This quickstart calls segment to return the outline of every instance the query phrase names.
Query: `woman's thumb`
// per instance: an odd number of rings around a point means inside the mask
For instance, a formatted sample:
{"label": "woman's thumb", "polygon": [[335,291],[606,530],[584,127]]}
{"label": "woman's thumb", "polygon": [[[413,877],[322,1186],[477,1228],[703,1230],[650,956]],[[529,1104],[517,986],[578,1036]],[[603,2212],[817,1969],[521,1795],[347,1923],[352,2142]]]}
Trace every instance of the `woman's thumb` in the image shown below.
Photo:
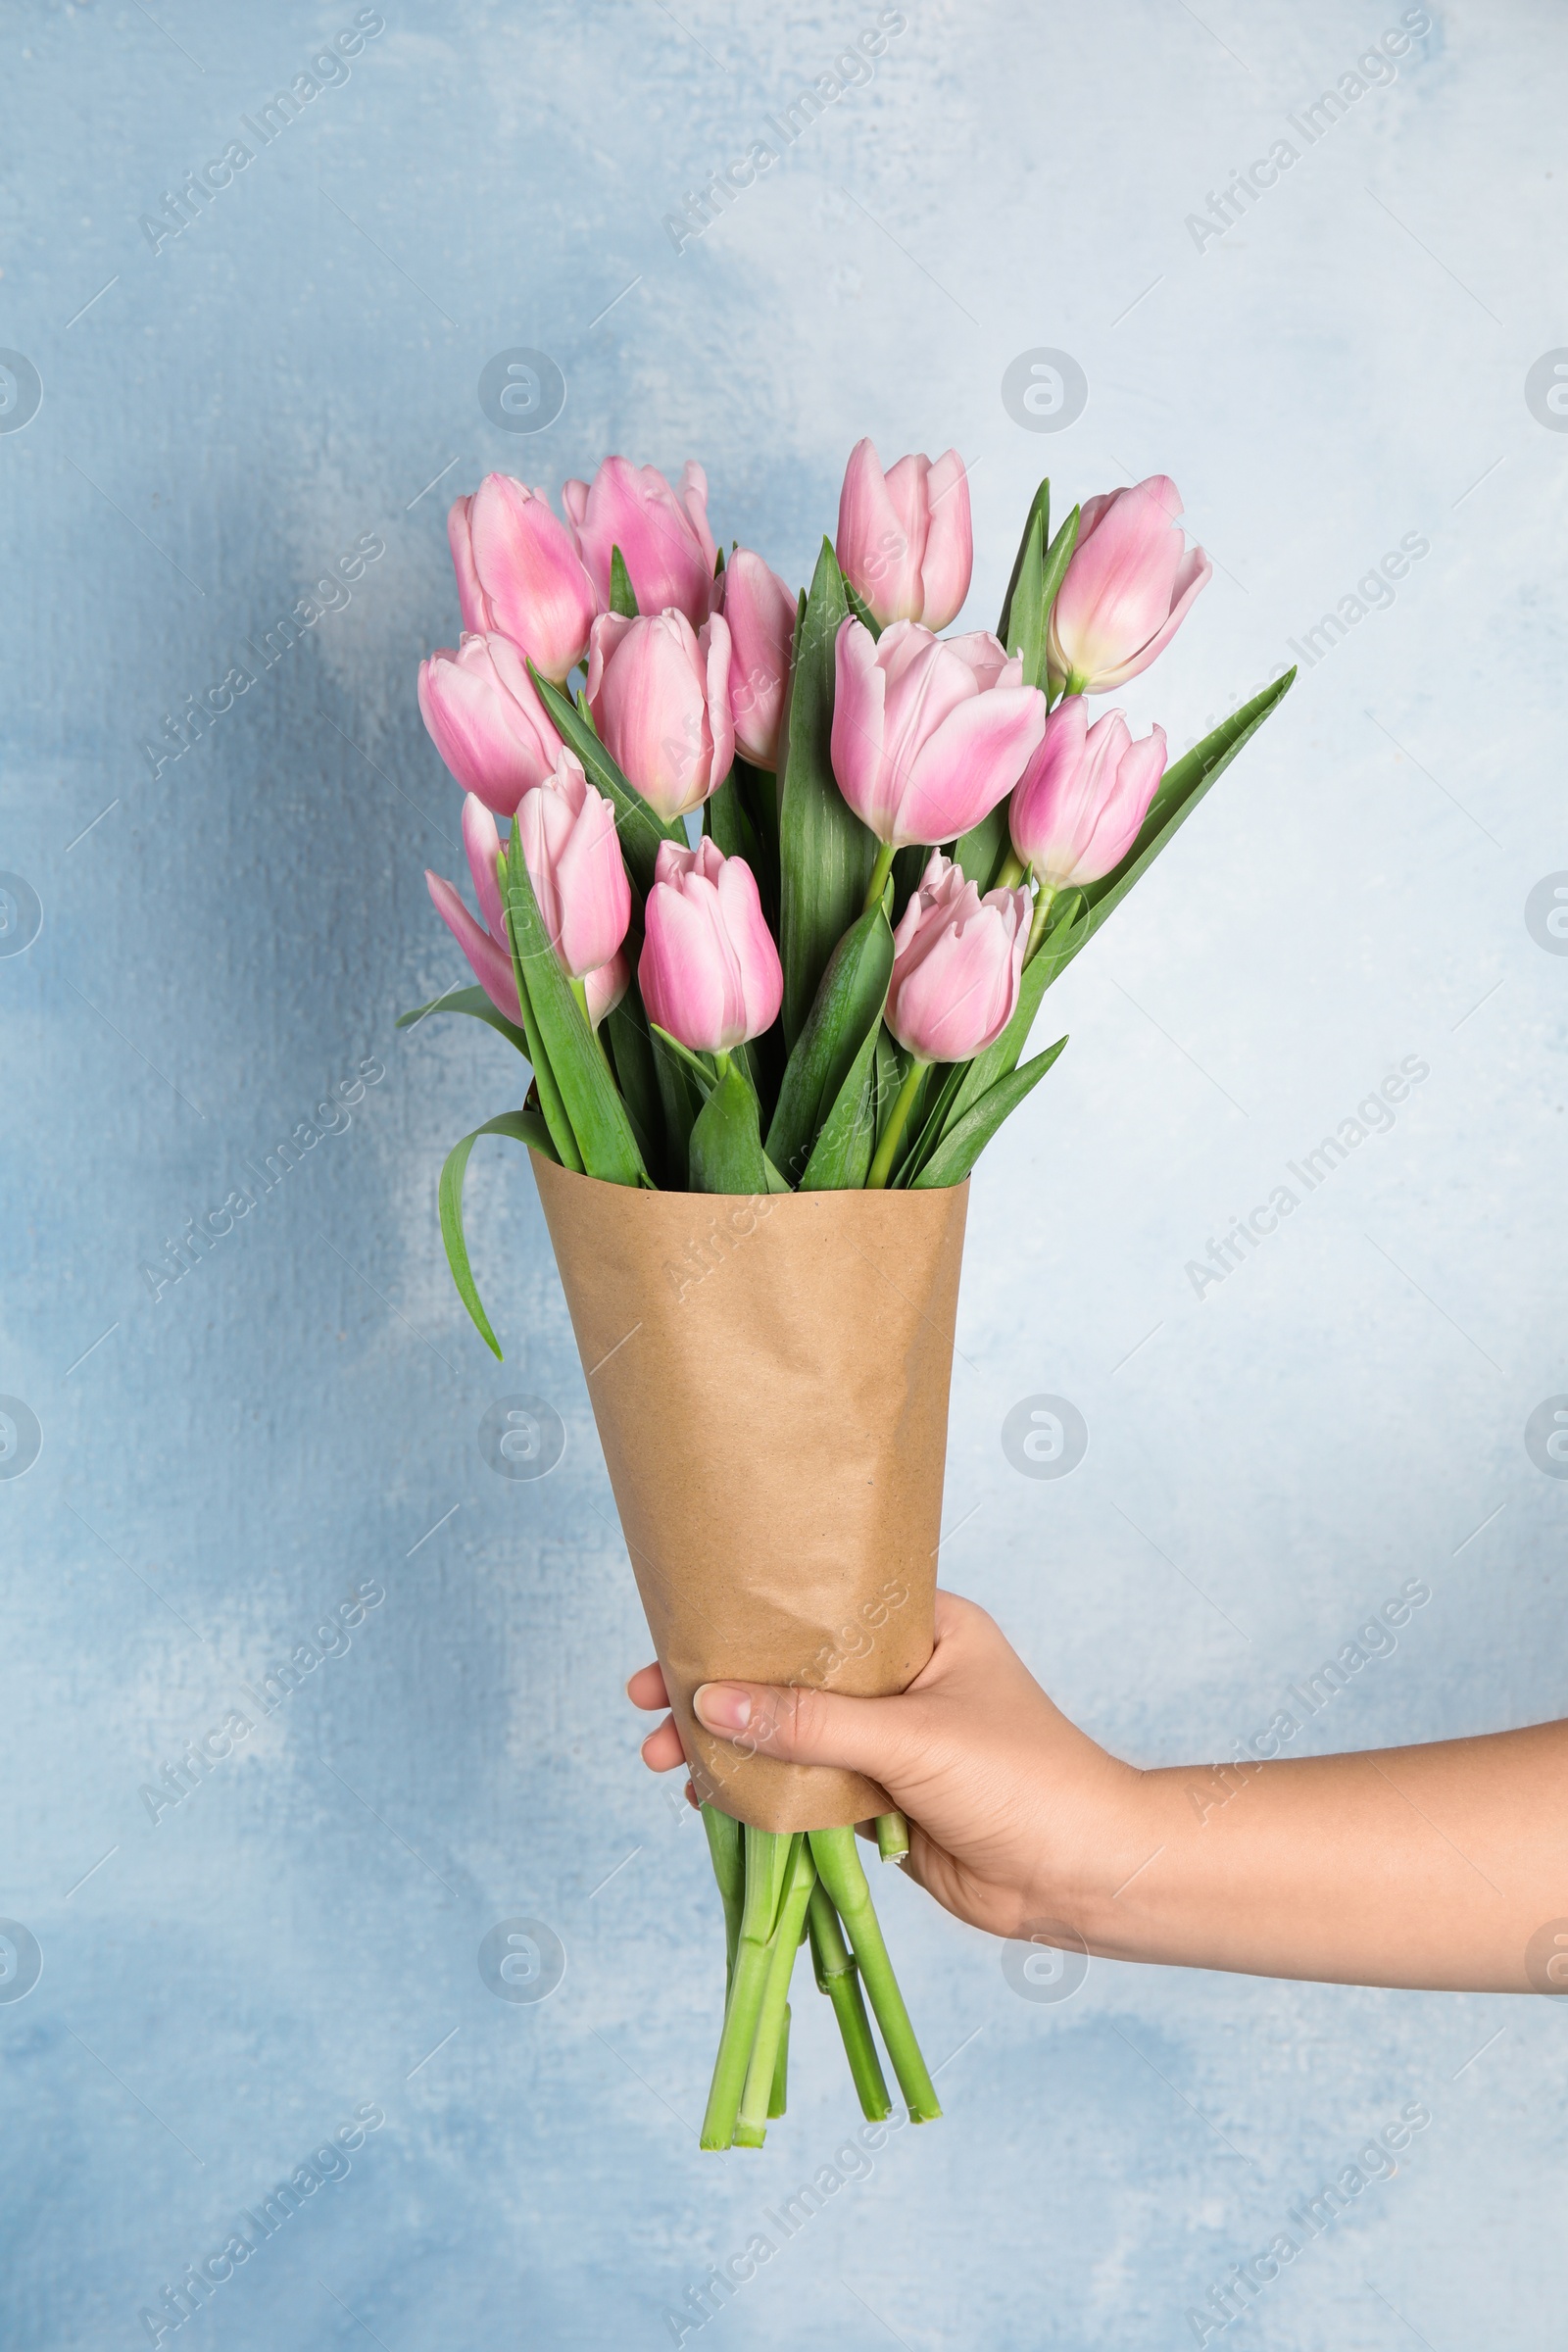
{"label": "woman's thumb", "polygon": [[859,1698],[802,1687],[781,1688],[725,1681],[701,1685],[692,1697],[695,1714],[706,1729],[734,1742],[745,1754],[766,1754],[787,1762],[837,1766],[858,1772],[889,1787],[910,1751],[904,1708],[898,1699]]}

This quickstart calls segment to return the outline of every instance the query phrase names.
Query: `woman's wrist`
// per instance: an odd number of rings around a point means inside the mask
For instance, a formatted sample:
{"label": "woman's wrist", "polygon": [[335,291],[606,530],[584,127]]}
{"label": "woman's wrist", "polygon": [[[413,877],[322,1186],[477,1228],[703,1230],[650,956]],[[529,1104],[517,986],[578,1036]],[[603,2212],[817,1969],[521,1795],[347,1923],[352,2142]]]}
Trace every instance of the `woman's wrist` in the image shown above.
{"label": "woman's wrist", "polygon": [[1077,1936],[1092,1952],[1139,1960],[1153,1955],[1143,1947],[1152,1925],[1137,1895],[1144,1874],[1169,1839],[1159,1774],[1146,1773],[1101,1750],[1076,1786],[1069,1815],[1063,1819],[1059,1792],[1050,1802],[1055,1818],[1047,1863],[1024,1892],[1028,1921],[1060,1926]]}

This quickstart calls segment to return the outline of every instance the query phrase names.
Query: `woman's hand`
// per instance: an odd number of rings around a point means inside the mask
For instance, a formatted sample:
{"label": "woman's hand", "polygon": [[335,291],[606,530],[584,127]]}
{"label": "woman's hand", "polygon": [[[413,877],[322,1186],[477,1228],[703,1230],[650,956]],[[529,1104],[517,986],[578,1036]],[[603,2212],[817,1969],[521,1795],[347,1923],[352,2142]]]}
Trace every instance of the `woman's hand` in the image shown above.
{"label": "woman's hand", "polygon": [[[1009,1937],[1044,1920],[1060,1926],[1068,1937],[1087,1936],[1104,1902],[1149,1849],[1137,1844],[1141,1774],[1111,1757],[1059,1713],[984,1609],[953,1594],[937,1593],[933,1657],[905,1694],[878,1699],[729,1682],[702,1686],[694,1709],[707,1729],[788,1762],[832,1764],[862,1772],[885,1788],[910,1821],[910,1851],[903,1866],[950,1911],[987,1932]],[[643,1759],[658,1772],[686,1762],[672,1717],[643,1741]],[[667,1704],[662,1672],[651,1664],[626,1686],[633,1704],[649,1710]]]}
{"label": "woman's hand", "polygon": [[[988,1932],[1134,1959],[1298,1979],[1418,1987],[1568,1993],[1568,1722],[1373,1753],[1203,1764],[1142,1772],[1115,1759],[1061,1715],[983,1609],[939,1592],[934,1655],[905,1694],[878,1699],[731,1682],[703,1686],[693,1703],[706,1728],[789,1762],[851,1767],[877,1781],[911,1821],[907,1871],[954,1914]],[[642,1746],[655,1771],[684,1763],[675,1725],[667,1718]],[[627,1695],[645,1709],[666,1703],[662,1673],[652,1665],[633,1678]]]}

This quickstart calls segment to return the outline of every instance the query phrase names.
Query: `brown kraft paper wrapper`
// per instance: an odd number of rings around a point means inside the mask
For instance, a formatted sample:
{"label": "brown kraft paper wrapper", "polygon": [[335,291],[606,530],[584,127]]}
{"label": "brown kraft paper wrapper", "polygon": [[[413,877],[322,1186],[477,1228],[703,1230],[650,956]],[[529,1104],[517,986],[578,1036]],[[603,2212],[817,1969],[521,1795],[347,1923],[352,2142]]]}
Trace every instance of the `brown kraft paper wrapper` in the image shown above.
{"label": "brown kraft paper wrapper", "polygon": [[853,1771],[789,1764],[707,1734],[692,1715],[691,1695],[702,1682],[730,1678],[883,1696],[905,1689],[931,1656],[951,1366],[968,1186],[894,1192],[837,1191],[749,1198],[628,1189],[580,1176],[530,1153],[629,1553],[698,1795],[757,1827],[778,1832],[846,1825],[890,1809],[886,1791]]}

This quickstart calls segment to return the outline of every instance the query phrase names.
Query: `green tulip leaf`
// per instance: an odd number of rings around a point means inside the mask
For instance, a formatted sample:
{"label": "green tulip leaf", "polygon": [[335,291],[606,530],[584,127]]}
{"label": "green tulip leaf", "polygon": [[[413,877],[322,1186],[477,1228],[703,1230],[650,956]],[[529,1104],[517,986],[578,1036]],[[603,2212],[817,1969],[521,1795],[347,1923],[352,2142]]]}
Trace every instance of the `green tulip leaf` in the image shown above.
{"label": "green tulip leaf", "polygon": [[644,897],[653,886],[655,862],[660,842],[670,839],[683,849],[688,846],[684,827],[662,819],[630,783],[601,742],[589,718],[529,662],[528,671],[551,721],[564,742],[579,760],[590,782],[612,802],[621,848],[632,882]]}
{"label": "green tulip leaf", "polygon": [[876,1138],[879,1142],[906,1077],[910,1057],[895,1041],[883,1022],[878,1027],[875,1044],[875,1091]]}
{"label": "green tulip leaf", "polygon": [[804,1029],[834,948],[860,912],[876,856],[876,840],[844,801],[832,772],[831,750],[836,639],[850,608],[831,542],[824,540],[800,631],[789,703],[779,824],[781,919],[780,938],[784,974],[782,1017],[785,1046],[792,1049]]}
{"label": "green tulip leaf", "polygon": [[691,1130],[689,1157],[691,1191],[752,1197],[771,1191],[760,1140],[757,1097],[737,1061],[730,1060],[717,1079]]}
{"label": "green tulip leaf", "polygon": [[610,611],[616,615],[630,618],[638,616],[638,604],[620,549],[616,544],[612,551],[610,594]]}
{"label": "green tulip leaf", "polygon": [[861,1044],[820,1129],[799,1187],[806,1191],[862,1189],[872,1160],[876,1125],[876,1047],[880,1016]]}
{"label": "green tulip leaf", "polygon": [[1065,1036],[1033,1060],[997,1081],[950,1130],[912,1183],[915,1189],[947,1187],[961,1183],[1003,1122],[1053,1065],[1068,1042]]}
{"label": "green tulip leaf", "polygon": [[[602,1023],[600,1034],[608,1039],[615,1073],[649,1173],[658,1178],[662,1156],[657,1147],[663,1132],[663,1109],[657,1077],[654,1045],[635,975],[622,998]],[[629,936],[626,947],[629,956],[634,942]]]}
{"label": "green tulip leaf", "polygon": [[552,1159],[558,1158],[548,1129],[539,1114],[525,1107],[494,1117],[462,1140],[446,1156],[439,1179],[438,1201],[441,1231],[454,1283],[482,1339],[500,1360],[504,1354],[481,1302],[471,1273],[463,1221],[463,1195],[466,1167],[473,1145],[482,1137],[500,1135],[518,1141]]}
{"label": "green tulip leaf", "polygon": [[[509,923],[508,935],[528,1056],[534,1070],[534,1087],[559,1163],[574,1172],[583,1173],[583,1160],[566,1107],[556,1079],[530,999],[516,944]],[[497,858],[498,882],[505,900],[508,883],[508,858],[505,851]]]}
{"label": "green tulip leaf", "polygon": [[662,1105],[665,1143],[666,1184],[668,1189],[685,1190],[689,1185],[689,1147],[692,1128],[707,1097],[681,1062],[661,1048],[657,1029],[653,1037],[656,1080]]}
{"label": "green tulip leaf", "polygon": [[1014,603],[1031,545],[1036,542],[1036,532],[1038,524],[1038,544],[1044,546],[1049,532],[1050,501],[1051,484],[1048,476],[1038,486],[1026,514],[1020,539],[999,619],[997,634],[1009,652],[1016,650],[1010,642]]}
{"label": "green tulip leaf", "polygon": [[880,638],[883,624],[876,618],[860,594],[846,577],[844,584],[845,594],[849,610],[868,630],[875,640]]}
{"label": "green tulip leaf", "polygon": [[650,1021],[650,1031],[656,1054],[669,1055],[689,1075],[697,1090],[700,1101],[705,1102],[718,1083],[718,1069],[713,1055],[689,1049],[672,1035],[655,1022]]}
{"label": "green tulip leaf", "polygon": [[819,1133],[866,1041],[875,1042],[893,964],[892,935],[881,905],[861,913],[834,948],[808,1018],[787,1063],[766,1140],[767,1153],[788,1175],[800,1172],[810,1158]]}
{"label": "green tulip leaf", "polygon": [[966,879],[973,882],[983,898],[996,884],[996,877],[1010,847],[1007,825],[1009,796],[954,845],[953,858]]}
{"label": "green tulip leaf", "polygon": [[1133,847],[1121,863],[1101,881],[1062,893],[1053,907],[1050,928],[1023,974],[1018,1005],[1004,1032],[986,1053],[950,1079],[914,1149],[906,1156],[899,1182],[919,1182],[922,1164],[929,1164],[939,1140],[945,1143],[997,1082],[1018,1064],[1045,991],[1075,957],[1168,843],[1223,770],[1280,702],[1297,675],[1294,668],[1229,717],[1166,772]]}
{"label": "green tulip leaf", "polygon": [[395,1027],[412,1028],[428,1015],[443,1012],[463,1013],[481,1020],[507,1039],[525,1059],[529,1057],[528,1042],[524,1030],[502,1014],[481,987],[467,986],[451,990],[425,1004],[398,1016]]}
{"label": "green tulip leaf", "polygon": [[1076,546],[1082,510],[1074,505],[1045,555],[1039,593],[1042,611],[1041,625],[1041,668],[1039,676],[1032,681],[1044,689],[1047,685],[1047,657],[1049,649],[1050,620],[1054,605]]}
{"label": "green tulip leaf", "polygon": [[1045,640],[1046,612],[1043,598],[1045,550],[1043,513],[1036,514],[1026,535],[1020,567],[1009,604],[1008,633],[1004,642],[1007,653],[1021,658],[1022,683],[1039,689],[1045,685]]}
{"label": "green tulip leaf", "polygon": [[1132,850],[1108,875],[1084,888],[1092,918],[1086,936],[1091,936],[1168,844],[1216,780],[1282,701],[1297,676],[1295,665],[1248,702],[1165,771]]}
{"label": "green tulip leaf", "polygon": [[537,1028],[540,1046],[563,1103],[586,1173],[603,1181],[630,1186],[651,1184],[619,1090],[556,956],[539,908],[522,852],[520,827],[514,825],[506,867],[506,903],[520,999],[527,1011],[530,1040]]}

